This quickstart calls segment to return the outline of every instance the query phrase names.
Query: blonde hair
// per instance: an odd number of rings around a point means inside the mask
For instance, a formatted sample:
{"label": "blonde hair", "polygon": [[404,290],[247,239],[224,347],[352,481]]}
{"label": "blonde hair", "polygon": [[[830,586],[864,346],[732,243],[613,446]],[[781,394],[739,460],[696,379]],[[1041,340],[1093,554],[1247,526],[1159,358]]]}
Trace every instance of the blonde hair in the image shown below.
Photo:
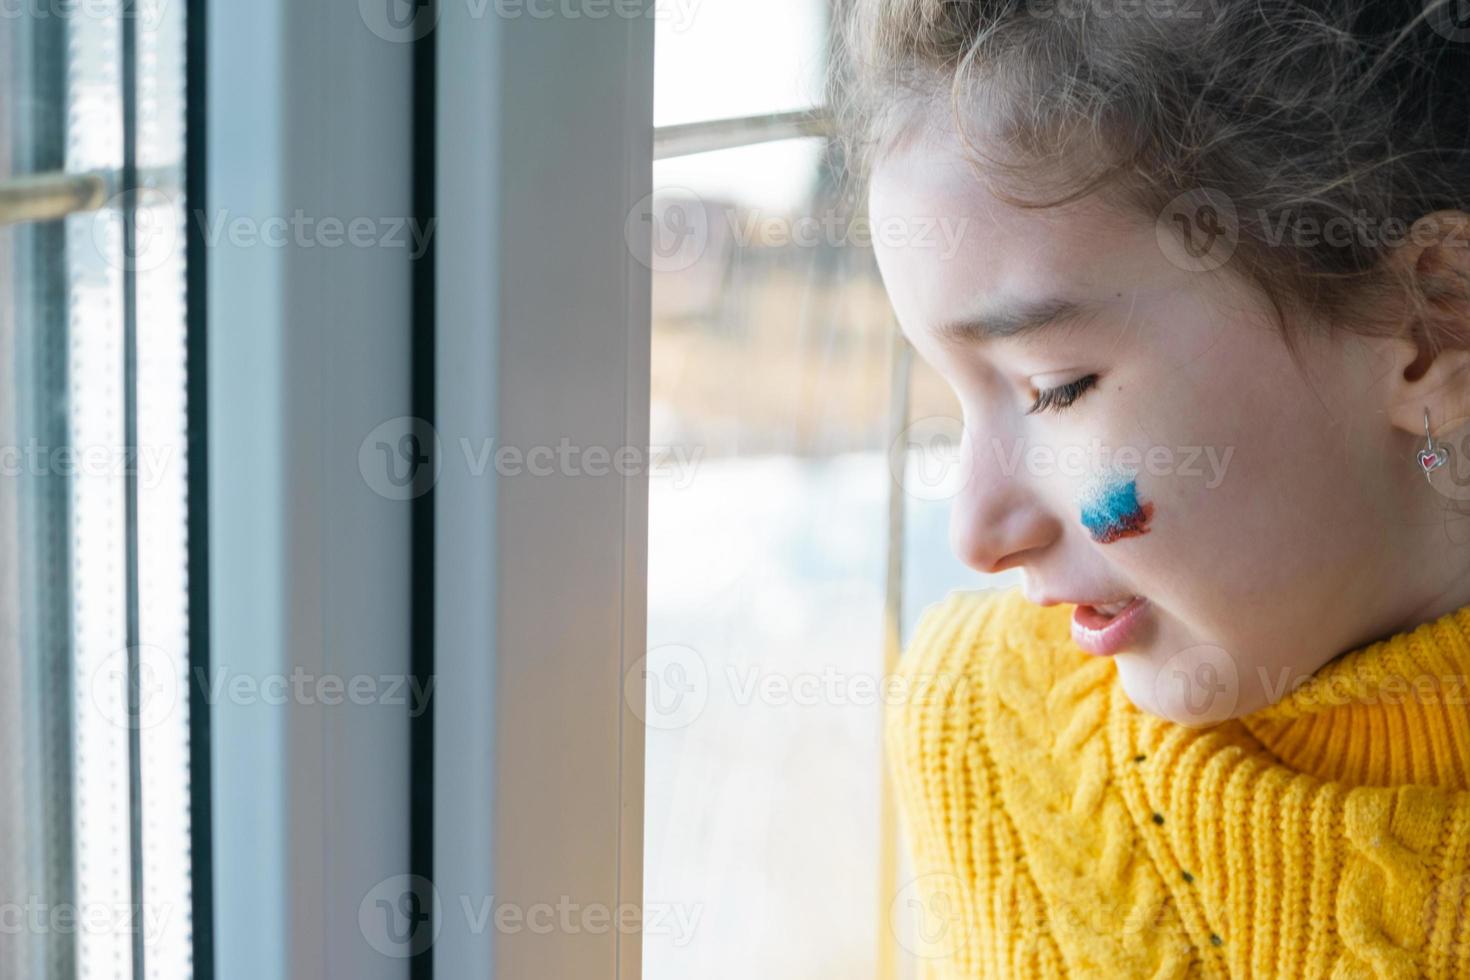
{"label": "blonde hair", "polygon": [[[1285,329],[1288,308],[1371,333],[1387,329],[1362,313],[1374,297],[1406,297],[1425,315],[1437,296],[1384,269],[1392,237],[1434,211],[1470,209],[1470,29],[1457,29],[1448,0],[840,0],[832,83],[849,175],[860,186],[884,155],[946,114],[989,172],[1034,192],[1009,196],[1017,206],[1048,208],[1097,191],[1158,215],[1182,194],[1204,191],[1232,202],[1239,241],[1228,265],[1264,290]],[[1307,222],[1353,228],[1349,242],[1276,239]],[[983,102],[990,145],[1007,151],[986,155],[965,134]],[[1441,331],[1428,338],[1436,348],[1470,341]]]}

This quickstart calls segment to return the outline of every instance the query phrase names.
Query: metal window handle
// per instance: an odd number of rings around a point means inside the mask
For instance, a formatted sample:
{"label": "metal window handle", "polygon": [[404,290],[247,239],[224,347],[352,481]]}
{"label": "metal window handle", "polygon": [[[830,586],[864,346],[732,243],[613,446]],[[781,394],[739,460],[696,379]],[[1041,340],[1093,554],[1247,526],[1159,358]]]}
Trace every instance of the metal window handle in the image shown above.
{"label": "metal window handle", "polygon": [[831,137],[836,130],[831,112],[822,106],[811,109],[657,127],[654,134],[654,158],[658,160],[739,147],[753,144],[808,137]]}
{"label": "metal window handle", "polygon": [[0,226],[57,220],[71,214],[98,210],[107,202],[109,182],[105,175],[98,173],[70,173],[58,172],[23,176],[0,181]]}

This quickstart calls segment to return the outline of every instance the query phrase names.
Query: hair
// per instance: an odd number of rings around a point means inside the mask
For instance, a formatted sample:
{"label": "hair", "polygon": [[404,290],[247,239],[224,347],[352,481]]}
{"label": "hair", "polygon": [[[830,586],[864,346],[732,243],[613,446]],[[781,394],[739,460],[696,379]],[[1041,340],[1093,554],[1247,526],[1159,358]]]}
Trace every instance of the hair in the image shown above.
{"label": "hair", "polygon": [[[1463,281],[1428,286],[1383,260],[1418,219],[1438,210],[1470,210],[1470,28],[1457,28],[1445,0],[838,0],[839,31],[831,82],[845,160],[858,189],[886,154],[948,117],[988,173],[1033,193],[1001,193],[1014,206],[1048,209],[1096,192],[1158,216],[1183,194],[1204,194],[1233,204],[1238,241],[1227,265],[1265,292],[1289,344],[1288,310],[1309,314],[1308,319],[1378,334],[1405,330],[1366,313],[1375,299],[1399,297],[1413,304],[1416,324],[1427,321],[1433,305],[1466,291]],[[1433,350],[1470,345],[1470,324],[1412,327]],[[1352,227],[1347,242],[1281,234],[1283,228],[1325,227]],[[969,127],[983,107],[988,146],[1006,151],[986,154],[970,138]]]}

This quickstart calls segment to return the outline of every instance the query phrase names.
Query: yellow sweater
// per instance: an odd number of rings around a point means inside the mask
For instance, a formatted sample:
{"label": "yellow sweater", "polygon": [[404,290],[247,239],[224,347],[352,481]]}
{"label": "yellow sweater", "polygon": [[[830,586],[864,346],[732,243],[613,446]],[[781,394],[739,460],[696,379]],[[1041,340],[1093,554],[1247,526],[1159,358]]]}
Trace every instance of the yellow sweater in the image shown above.
{"label": "yellow sweater", "polygon": [[906,702],[889,716],[887,746],[914,875],[901,896],[920,921],[909,945],[927,978],[1040,977],[1160,978],[1191,977],[1470,977],[1470,607],[1336,658],[1280,701],[1253,714],[1206,729],[1176,725],[1133,707],[1117,681],[1114,662],[1079,651],[1069,639],[1070,605],[1036,608],[1014,590],[1000,593],[955,593],[926,610],[899,668]]}

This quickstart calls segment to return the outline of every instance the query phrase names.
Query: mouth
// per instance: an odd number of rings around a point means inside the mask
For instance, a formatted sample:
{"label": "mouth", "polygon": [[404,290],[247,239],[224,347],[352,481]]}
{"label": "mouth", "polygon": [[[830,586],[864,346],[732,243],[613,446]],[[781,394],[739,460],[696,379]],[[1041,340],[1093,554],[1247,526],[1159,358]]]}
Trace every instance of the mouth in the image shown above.
{"label": "mouth", "polygon": [[1129,596],[1103,603],[1082,603],[1075,606],[1072,621],[1072,633],[1074,641],[1087,652],[1104,656],[1111,655],[1124,649],[1135,636],[1140,625],[1149,608],[1147,599],[1137,596]]}
{"label": "mouth", "polygon": [[1080,608],[1084,609],[1104,620],[1111,619],[1123,611],[1126,607],[1139,598],[1135,596],[1128,596],[1120,599],[1104,603],[1079,603]]}

